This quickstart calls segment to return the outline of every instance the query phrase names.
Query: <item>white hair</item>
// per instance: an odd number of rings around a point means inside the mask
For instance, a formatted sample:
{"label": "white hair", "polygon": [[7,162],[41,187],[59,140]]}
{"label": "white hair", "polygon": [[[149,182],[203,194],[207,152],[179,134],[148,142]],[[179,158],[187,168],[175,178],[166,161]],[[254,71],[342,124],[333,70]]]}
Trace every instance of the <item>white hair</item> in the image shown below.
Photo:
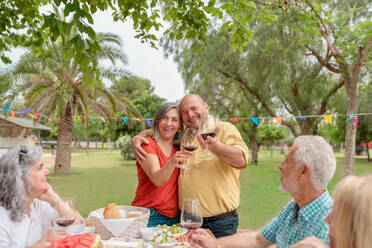
{"label": "white hair", "polygon": [[319,136],[306,135],[297,137],[294,141],[293,147],[298,147],[293,156],[296,166],[298,167],[302,165],[308,165],[310,169],[311,173],[310,179],[312,183],[314,188],[319,189],[325,189],[330,181],[333,177],[336,167],[336,159],[332,148],[324,138]]}

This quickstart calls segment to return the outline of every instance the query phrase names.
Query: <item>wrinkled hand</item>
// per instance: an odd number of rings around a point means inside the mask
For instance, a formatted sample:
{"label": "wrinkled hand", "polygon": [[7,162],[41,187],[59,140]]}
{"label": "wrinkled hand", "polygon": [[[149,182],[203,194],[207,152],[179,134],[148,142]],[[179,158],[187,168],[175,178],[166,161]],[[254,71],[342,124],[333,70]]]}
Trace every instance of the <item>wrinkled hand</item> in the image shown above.
{"label": "wrinkled hand", "polygon": [[173,157],[171,159],[171,163],[178,165],[186,162],[186,160],[192,157],[192,153],[187,151],[177,151]]}
{"label": "wrinkled hand", "polygon": [[199,130],[196,134],[197,139],[200,145],[204,150],[207,142],[208,144],[208,148],[214,147],[212,146],[217,143],[218,139],[218,135],[220,128],[218,127],[216,127],[215,132],[216,134],[214,138],[213,138],[210,136],[207,137],[207,139],[203,139],[202,135],[201,137],[201,133]]}
{"label": "wrinkled hand", "polygon": [[131,143],[133,152],[136,158],[139,162],[143,161],[147,159],[147,153],[141,146],[142,143],[148,144],[149,143],[145,136],[144,136],[142,132],[140,132],[140,133],[133,137]]}
{"label": "wrinkled hand", "polygon": [[211,235],[209,232],[204,229],[203,229],[200,228],[193,231],[190,231],[187,235],[189,242],[192,246],[193,247],[197,247],[210,248],[214,248],[218,246],[218,242],[216,238],[212,236]]}
{"label": "wrinkled hand", "polygon": [[51,204],[51,205],[55,204],[59,197],[55,192],[51,186],[49,184],[49,188],[42,194],[37,197],[39,200],[47,202]]}
{"label": "wrinkled hand", "polygon": [[328,245],[324,243],[324,241],[316,237],[312,236],[313,237],[309,237],[297,243],[290,247],[293,248],[329,248],[329,246]]}
{"label": "wrinkled hand", "polygon": [[51,245],[52,244],[48,241],[41,241],[32,246],[28,246],[27,248],[49,248]]}

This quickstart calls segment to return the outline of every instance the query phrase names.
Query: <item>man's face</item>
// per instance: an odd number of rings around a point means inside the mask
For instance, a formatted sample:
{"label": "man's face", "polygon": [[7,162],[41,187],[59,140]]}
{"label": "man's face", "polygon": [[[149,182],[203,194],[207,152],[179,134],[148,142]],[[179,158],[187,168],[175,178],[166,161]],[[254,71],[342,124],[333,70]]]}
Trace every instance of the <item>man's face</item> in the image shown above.
{"label": "man's face", "polygon": [[293,193],[297,192],[299,187],[298,186],[298,180],[296,171],[298,169],[296,165],[293,157],[295,152],[297,149],[297,147],[292,147],[286,157],[286,159],[277,167],[280,169],[281,173],[281,181],[280,190],[284,192]]}
{"label": "man's face", "polygon": [[208,114],[208,105],[205,103],[198,97],[194,95],[186,95],[180,104],[180,113],[183,121],[186,126],[193,129],[197,129],[202,124],[202,120],[205,115]]}

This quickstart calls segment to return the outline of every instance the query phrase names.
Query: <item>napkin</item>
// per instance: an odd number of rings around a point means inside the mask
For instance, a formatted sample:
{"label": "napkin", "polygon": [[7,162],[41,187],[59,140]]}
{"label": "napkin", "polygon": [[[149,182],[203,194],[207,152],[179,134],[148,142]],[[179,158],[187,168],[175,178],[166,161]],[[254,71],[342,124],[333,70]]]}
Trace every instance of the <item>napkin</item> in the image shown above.
{"label": "napkin", "polygon": [[[111,232],[113,236],[118,236],[122,233],[132,224],[135,219],[136,218],[130,218],[110,219],[106,219],[103,217],[103,213],[104,209],[99,209],[94,211],[93,211],[88,215],[88,219],[91,217],[95,217],[99,219],[104,226]],[[121,216],[126,216],[126,214],[124,210],[123,209],[119,209]]]}

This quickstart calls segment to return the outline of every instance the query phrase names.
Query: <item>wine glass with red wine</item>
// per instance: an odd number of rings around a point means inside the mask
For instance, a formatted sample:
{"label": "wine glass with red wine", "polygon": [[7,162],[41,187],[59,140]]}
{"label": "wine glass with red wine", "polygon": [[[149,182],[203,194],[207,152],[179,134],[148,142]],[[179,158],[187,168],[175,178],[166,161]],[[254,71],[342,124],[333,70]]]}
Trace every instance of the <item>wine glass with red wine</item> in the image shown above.
{"label": "wine glass with red wine", "polygon": [[203,220],[199,199],[187,198],[183,201],[181,216],[181,225],[185,228],[189,229],[190,230],[194,230],[201,227],[203,222]]}
{"label": "wine glass with red wine", "polygon": [[[200,131],[202,137],[205,141],[210,135],[213,139],[216,135],[216,121],[213,115],[207,115],[202,124],[199,131]],[[208,143],[206,143],[205,146],[205,153],[202,158],[205,159],[209,158],[212,156],[209,154],[208,147]]]}
{"label": "wine glass with red wine", "polygon": [[[198,147],[196,144],[196,142],[194,142],[195,134],[191,129],[188,129],[184,134],[182,138],[181,143],[182,147],[185,151],[192,152],[198,148]],[[189,169],[189,167],[185,163],[181,164],[177,167],[184,169]]]}
{"label": "wine glass with red wine", "polygon": [[[62,230],[67,231],[67,227],[73,224],[75,220],[76,217],[75,216],[73,217],[63,216],[59,216],[59,217],[55,219],[55,222]],[[73,209],[75,213],[75,204],[73,199],[71,198],[63,198],[62,201],[72,209]]]}

